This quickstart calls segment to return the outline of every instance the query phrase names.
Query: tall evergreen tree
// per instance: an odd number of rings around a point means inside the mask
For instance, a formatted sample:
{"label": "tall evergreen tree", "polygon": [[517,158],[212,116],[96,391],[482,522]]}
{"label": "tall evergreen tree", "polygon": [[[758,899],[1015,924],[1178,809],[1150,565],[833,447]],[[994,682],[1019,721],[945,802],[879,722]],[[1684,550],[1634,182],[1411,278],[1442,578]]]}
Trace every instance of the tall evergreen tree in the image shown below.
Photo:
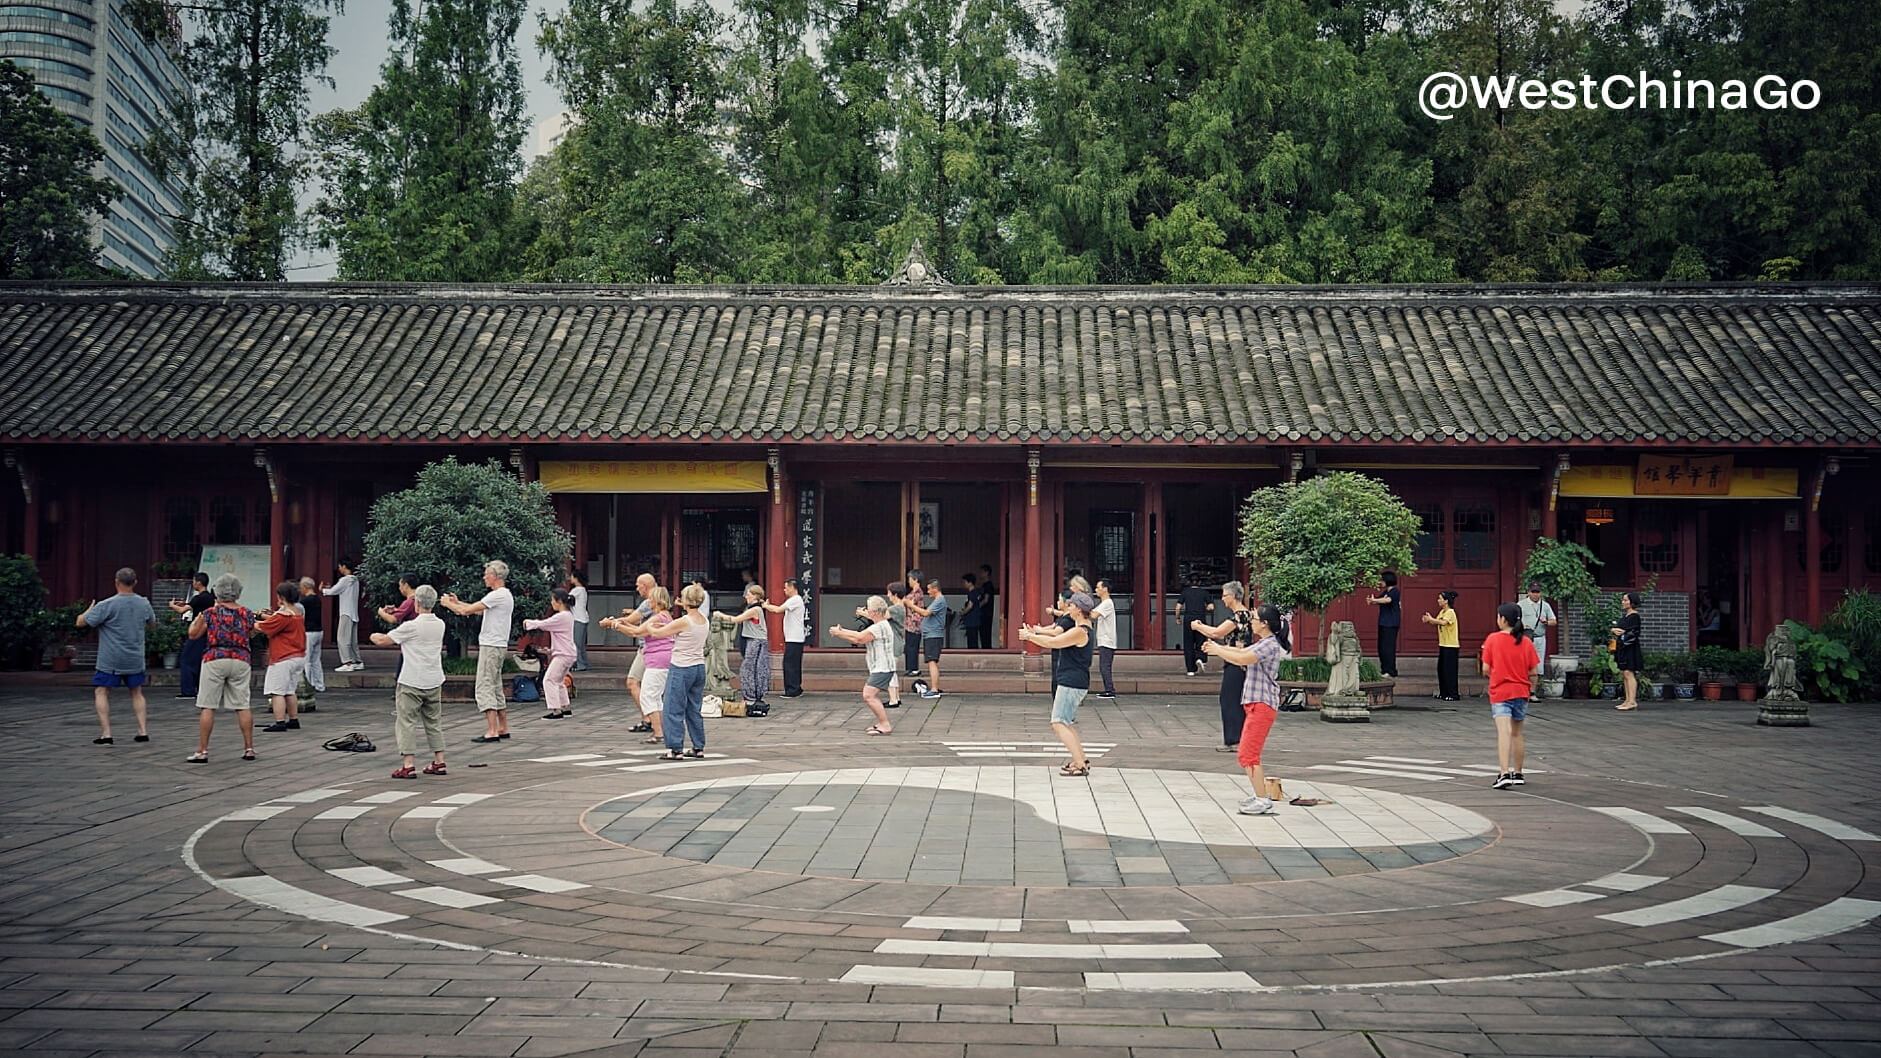
{"label": "tall evergreen tree", "polygon": [[89,130],[60,112],[38,91],[29,73],[10,61],[0,60],[0,279],[91,278],[99,272],[90,234],[91,217],[101,213],[123,192],[114,182],[91,175],[92,168],[103,158],[103,148]]}
{"label": "tall evergreen tree", "polygon": [[[309,79],[332,84],[321,72],[334,51],[327,43],[328,11],[340,11],[343,0],[230,0],[224,3],[174,4],[159,0],[130,0],[125,9],[146,41],[173,48],[188,86],[173,97],[168,113],[143,147],[143,154],[160,177],[176,179],[183,209],[171,222],[175,239],[168,266],[173,275],[249,281],[280,281],[301,230],[296,195],[308,168],[299,146],[308,115]],[[190,30],[179,39],[172,13],[186,12]]]}
{"label": "tall evergreen tree", "polygon": [[360,108],[323,114],[315,123],[324,193],[315,210],[321,244],[338,248],[338,277],[350,280],[483,281],[513,276],[518,229],[513,210],[524,128],[522,83],[515,42],[526,0],[427,0],[416,13],[410,0],[394,0],[388,28],[393,51],[381,68],[381,80]]}
{"label": "tall evergreen tree", "polygon": [[676,0],[651,0],[644,13],[634,11],[629,0],[573,0],[561,16],[544,20],[539,44],[552,61],[551,77],[577,121],[567,140],[566,178],[572,182],[567,201],[587,204],[573,223],[576,257],[558,266],[559,277],[618,282],[696,282],[729,279],[734,265],[740,198],[722,152],[719,109],[725,88],[721,17],[703,0],[682,5]]}

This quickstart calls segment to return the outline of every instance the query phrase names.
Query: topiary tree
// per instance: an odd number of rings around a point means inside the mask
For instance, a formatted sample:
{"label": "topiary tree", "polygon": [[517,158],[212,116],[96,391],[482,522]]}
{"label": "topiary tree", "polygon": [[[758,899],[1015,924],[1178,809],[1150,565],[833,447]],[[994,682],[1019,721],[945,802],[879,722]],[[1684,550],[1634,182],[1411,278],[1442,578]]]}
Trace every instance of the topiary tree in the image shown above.
{"label": "topiary tree", "polygon": [[1243,505],[1241,516],[1241,546],[1251,565],[1251,591],[1257,599],[1282,608],[1322,614],[1331,603],[1363,583],[1373,583],[1385,569],[1414,573],[1413,545],[1421,520],[1380,481],[1357,473],[1333,472],[1299,482],[1280,484],[1256,490]]}
{"label": "topiary tree", "polygon": [[40,618],[47,591],[31,555],[19,554],[10,556],[0,555],[0,667],[12,669],[36,668],[45,642],[44,628]]}
{"label": "topiary tree", "polygon": [[[558,583],[573,548],[572,535],[557,523],[550,495],[540,483],[523,483],[502,463],[464,464],[448,458],[421,469],[412,488],[381,497],[371,508],[359,574],[374,599],[397,599],[397,579],[407,573],[473,603],[485,593],[481,577],[486,562],[500,559],[509,565],[508,586],[516,598],[516,619],[548,615],[550,590]],[[460,618],[441,606],[437,610],[460,644],[474,640],[481,617]]]}

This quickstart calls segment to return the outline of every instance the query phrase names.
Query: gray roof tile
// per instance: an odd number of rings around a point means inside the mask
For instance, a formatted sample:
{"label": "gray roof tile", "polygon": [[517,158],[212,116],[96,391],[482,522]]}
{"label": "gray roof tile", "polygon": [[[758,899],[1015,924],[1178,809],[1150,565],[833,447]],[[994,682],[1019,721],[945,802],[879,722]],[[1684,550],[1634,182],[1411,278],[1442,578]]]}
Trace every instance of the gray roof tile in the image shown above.
{"label": "gray roof tile", "polygon": [[0,283],[0,373],[14,382],[0,397],[0,437],[18,440],[310,440],[789,439],[1159,442],[1607,443],[1876,445],[1881,437],[1881,286],[1157,288],[601,288],[374,285],[88,285]]}

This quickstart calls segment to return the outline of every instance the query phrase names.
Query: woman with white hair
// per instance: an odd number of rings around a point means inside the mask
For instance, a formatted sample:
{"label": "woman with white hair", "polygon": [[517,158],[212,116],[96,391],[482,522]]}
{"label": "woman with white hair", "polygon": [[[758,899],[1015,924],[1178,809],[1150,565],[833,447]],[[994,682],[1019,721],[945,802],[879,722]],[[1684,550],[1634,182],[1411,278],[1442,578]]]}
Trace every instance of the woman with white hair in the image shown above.
{"label": "woman with white hair", "polygon": [[400,646],[402,663],[395,692],[395,738],[403,765],[390,776],[399,779],[416,779],[417,730],[421,724],[434,760],[422,770],[425,775],[446,775],[444,734],[441,721],[441,688],[444,678],[441,662],[445,625],[433,612],[440,599],[435,588],[427,584],[416,587],[410,597],[417,614],[386,633],[374,633],[370,640],[377,646]]}
{"label": "woman with white hair", "polygon": [[[1246,600],[1247,590],[1243,583],[1236,580],[1225,583],[1221,590],[1223,602],[1230,611],[1228,618],[1218,625],[1211,626],[1198,619],[1189,623],[1192,629],[1227,647],[1244,648],[1252,645],[1251,614]],[[1246,714],[1241,705],[1241,696],[1246,677],[1246,669],[1223,656],[1223,671],[1219,694],[1219,705],[1222,721],[1223,745],[1215,748],[1219,752],[1235,752],[1238,748]]]}
{"label": "woman with white hair", "polygon": [[865,657],[868,674],[862,693],[863,701],[873,714],[877,722],[867,730],[870,736],[884,736],[892,733],[893,727],[888,718],[881,696],[888,691],[895,676],[897,659],[894,653],[894,632],[887,619],[888,603],[881,595],[868,598],[863,611],[869,623],[868,628],[858,631],[835,625],[830,626],[830,634],[850,644],[867,648]]}
{"label": "woman with white hair", "polygon": [[[706,591],[695,582],[681,590],[679,601],[682,611],[672,622],[657,628],[649,628],[645,634],[648,639],[674,638],[663,705],[663,734],[668,751],[655,759],[674,761],[703,758],[705,742],[704,718],[702,710],[706,667],[705,650],[709,627],[707,618],[702,611],[706,601]],[[692,740],[693,748],[681,750],[689,734]]]}
{"label": "woman with white hair", "polygon": [[207,750],[218,710],[235,711],[244,743],[243,761],[255,761],[250,693],[252,666],[250,642],[257,625],[254,615],[239,603],[243,584],[232,574],[221,574],[210,586],[215,604],[195,616],[187,633],[192,639],[205,641],[197,704],[199,711],[199,750],[185,762],[202,765],[208,761]]}

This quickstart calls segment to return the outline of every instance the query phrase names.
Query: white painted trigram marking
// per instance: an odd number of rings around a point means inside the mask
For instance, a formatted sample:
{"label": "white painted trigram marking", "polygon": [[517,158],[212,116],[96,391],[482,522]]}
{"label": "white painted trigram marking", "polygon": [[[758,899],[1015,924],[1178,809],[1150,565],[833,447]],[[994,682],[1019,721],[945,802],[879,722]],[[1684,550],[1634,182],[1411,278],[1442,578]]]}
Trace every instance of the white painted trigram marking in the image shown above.
{"label": "white painted trigram marking", "polygon": [[322,812],[314,816],[313,820],[348,820],[355,819],[368,813],[375,805],[356,804],[335,807]]}
{"label": "white painted trigram marking", "polygon": [[429,886],[395,891],[394,895],[411,898],[445,907],[463,909],[501,902],[496,898],[438,886]]}
{"label": "white painted trigram marking", "polygon": [[970,930],[986,932],[1017,932],[1023,928],[1024,919],[938,916],[915,916],[904,921],[904,928],[951,930]]}
{"label": "white painted trigram marking", "polygon": [[473,804],[490,798],[496,795],[484,793],[461,793],[449,795],[438,799],[433,803],[440,805],[452,805],[457,806]]}
{"label": "white painted trigram marking", "polygon": [[[1066,752],[1061,744],[1055,741],[962,741],[942,740],[941,744],[962,759],[1002,758],[1029,759],[1064,757]],[[1103,757],[1110,750],[1116,748],[1116,743],[1084,742],[1087,758]]]}
{"label": "white painted trigram marking", "polygon": [[1881,841],[1881,837],[1855,827],[1821,816],[1775,806],[1748,806],[1746,810],[1783,819],[1843,841]]}
{"label": "white painted trigram marking", "polygon": [[345,881],[368,887],[384,885],[410,883],[411,878],[372,866],[360,866],[348,868],[329,869],[328,873]]}
{"label": "white painted trigram marking", "polygon": [[378,910],[340,901],[296,887],[265,875],[252,877],[216,879],[212,883],[227,892],[252,902],[294,915],[352,926],[375,926],[402,920],[409,916]]}
{"label": "white painted trigram marking", "polygon": [[449,805],[430,805],[420,806],[409,810],[400,816],[401,820],[411,819],[415,820],[444,818],[457,810],[457,806]]}
{"label": "white painted trigram marking", "polygon": [[1211,972],[1147,972],[1143,973],[1085,972],[1084,977],[1086,987],[1093,990],[1156,991],[1217,991],[1250,990],[1260,987],[1258,982],[1243,971],[1215,971]]}
{"label": "white painted trigram marking", "polygon": [[1740,836],[1780,838],[1784,836],[1781,832],[1750,820],[1726,813],[1700,807],[1688,806],[1668,806],[1669,811],[1677,812],[1710,822]]}
{"label": "white painted trigram marking", "polygon": [[1124,934],[1147,933],[1188,933],[1188,928],[1177,920],[1068,920],[1069,931],[1075,934]]}
{"label": "white painted trigram marking", "polygon": [[418,795],[418,791],[388,791],[370,795],[359,799],[357,803],[375,805],[395,803]]}
{"label": "white painted trigram marking", "polygon": [[1666,876],[1656,876],[1617,872],[1583,884],[1590,886],[1617,891],[1628,892],[1637,891],[1668,880]]}
{"label": "white painted trigram marking", "polygon": [[520,874],[507,877],[495,877],[490,880],[497,884],[508,885],[544,893],[563,893],[588,888],[587,884],[568,881],[532,874]]}
{"label": "white painted trigram marking", "polygon": [[1507,897],[1505,900],[1537,907],[1555,907],[1601,899],[1605,894],[1588,893],[1571,889],[1555,889]]}
{"label": "white painted trigram marking", "polygon": [[658,761],[651,763],[641,763],[616,769],[625,772],[641,772],[663,770],[684,770],[715,766],[755,764],[760,762],[754,759],[734,757],[716,756],[708,753],[702,758],[690,758],[680,761]]}
{"label": "white painted trigram marking", "polygon": [[920,967],[856,965],[840,977],[841,982],[882,985],[903,985],[956,988],[1011,988],[1014,984],[1014,972],[1009,970],[955,969]]}
{"label": "white painted trigram marking", "polygon": [[1003,941],[941,941],[885,939],[873,950],[878,954],[969,956],[983,958],[1192,959],[1219,959],[1219,952],[1208,944],[1153,944],[1063,943]]}
{"label": "white painted trigram marking", "polygon": [[511,868],[470,857],[428,861],[431,866],[456,874],[480,875],[510,872]]}
{"label": "white painted trigram marking", "polygon": [[1651,834],[1687,834],[1691,833],[1684,827],[1661,817],[1634,809],[1620,806],[1589,806],[1589,810],[1606,815],[1626,823],[1643,832]]}
{"label": "white painted trigram marking", "polygon": [[223,818],[228,821],[260,821],[270,819],[292,809],[291,805],[269,805],[265,804],[242,809],[227,815]]}
{"label": "white painted trigram marking", "polygon": [[1726,885],[1694,896],[1662,904],[1648,906],[1629,911],[1600,915],[1599,918],[1633,926],[1652,926],[1720,913],[1750,904],[1775,894],[1778,890],[1770,888],[1738,885]]}
{"label": "white painted trigram marking", "polygon": [[1847,897],[1843,897],[1807,912],[1754,927],[1706,935],[1702,939],[1738,947],[1752,948],[1811,940],[1863,926],[1881,914],[1881,902]]}
{"label": "white painted trigram marking", "polygon": [[602,754],[588,753],[581,753],[539,758],[530,758],[531,762],[549,764],[598,759],[602,757]]}

